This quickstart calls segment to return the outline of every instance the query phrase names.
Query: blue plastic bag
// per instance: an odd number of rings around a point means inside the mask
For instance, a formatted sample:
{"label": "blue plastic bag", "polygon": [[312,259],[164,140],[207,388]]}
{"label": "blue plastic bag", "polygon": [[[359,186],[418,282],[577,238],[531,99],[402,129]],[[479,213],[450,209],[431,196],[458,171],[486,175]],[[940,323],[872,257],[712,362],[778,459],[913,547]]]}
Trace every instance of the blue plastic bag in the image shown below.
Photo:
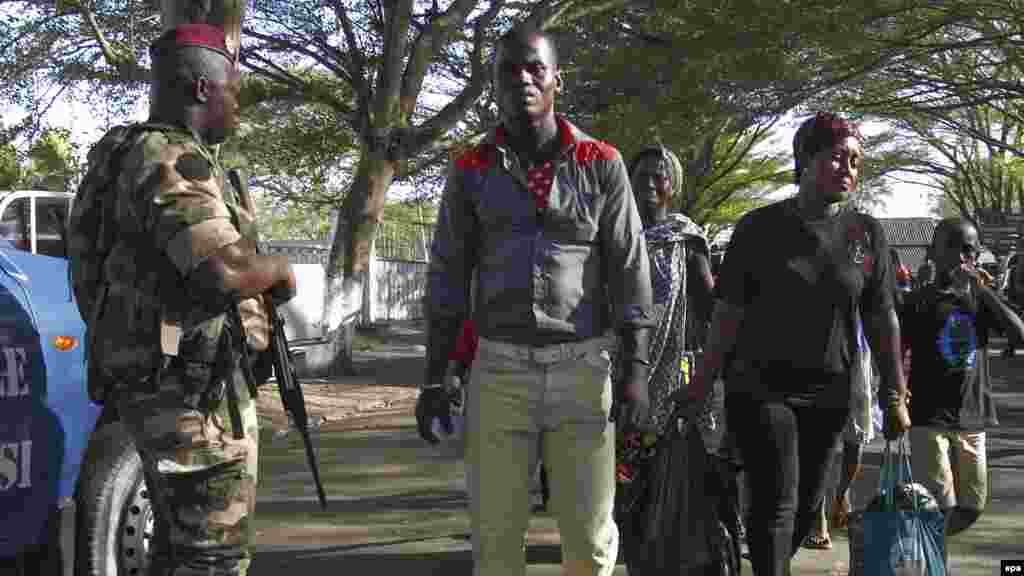
{"label": "blue plastic bag", "polygon": [[893,455],[890,442],[886,444],[881,473],[879,500],[880,504],[863,512],[862,523],[863,551],[863,573],[875,576],[945,576],[944,553],[944,514],[934,507],[925,510],[923,502],[931,498],[922,487],[912,482],[908,457],[905,450],[905,440],[900,440],[898,455]]}

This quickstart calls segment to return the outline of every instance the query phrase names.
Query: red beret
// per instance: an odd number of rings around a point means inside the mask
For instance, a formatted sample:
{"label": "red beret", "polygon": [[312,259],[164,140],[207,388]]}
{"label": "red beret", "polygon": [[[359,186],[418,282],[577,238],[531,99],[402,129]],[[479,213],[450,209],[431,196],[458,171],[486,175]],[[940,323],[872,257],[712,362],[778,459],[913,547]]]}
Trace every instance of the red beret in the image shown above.
{"label": "red beret", "polygon": [[170,45],[176,47],[196,46],[210,49],[221,53],[230,60],[235,60],[235,55],[228,49],[224,30],[216,26],[204,23],[185,23],[166,31],[153,45]]}

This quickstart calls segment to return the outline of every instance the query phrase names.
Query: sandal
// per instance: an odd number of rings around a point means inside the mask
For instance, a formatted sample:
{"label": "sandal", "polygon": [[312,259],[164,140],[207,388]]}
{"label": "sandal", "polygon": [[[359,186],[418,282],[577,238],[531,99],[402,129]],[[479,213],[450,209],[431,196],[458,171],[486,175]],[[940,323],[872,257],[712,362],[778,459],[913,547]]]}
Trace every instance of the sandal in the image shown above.
{"label": "sandal", "polygon": [[803,544],[804,548],[819,550],[831,550],[833,546],[829,535],[824,535],[810,534],[805,540]]}

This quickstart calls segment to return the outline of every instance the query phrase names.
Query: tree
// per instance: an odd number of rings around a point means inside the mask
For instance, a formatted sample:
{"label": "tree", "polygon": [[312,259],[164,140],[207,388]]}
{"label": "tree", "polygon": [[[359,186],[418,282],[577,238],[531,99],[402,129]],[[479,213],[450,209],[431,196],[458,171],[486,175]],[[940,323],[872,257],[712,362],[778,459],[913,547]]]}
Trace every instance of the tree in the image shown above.
{"label": "tree", "polygon": [[22,177],[22,168],[18,159],[18,152],[13,144],[8,143],[0,146],[0,190],[10,190],[18,187]]}
{"label": "tree", "polygon": [[[951,209],[978,225],[981,214],[1003,213],[1024,210],[1024,159],[1016,155],[1012,150],[1024,148],[1024,118],[1005,113],[1003,106],[980,105],[954,111],[945,114],[950,121],[937,121],[929,114],[908,115],[897,124],[916,141],[917,150],[913,158],[903,170],[926,178],[926,183],[941,200],[939,210]],[[960,130],[958,126],[967,126],[970,130]]]}
{"label": "tree", "polygon": [[[735,134],[804,102],[835,105],[838,110],[883,112],[910,108],[938,113],[1001,96],[1020,95],[1019,83],[990,73],[997,69],[1019,72],[1019,46],[1014,31],[1020,29],[1022,0],[921,2],[914,0],[879,0],[871,3],[822,5],[812,0],[715,2],[545,0],[532,3],[497,0],[315,2],[273,0],[254,4],[246,23],[242,60],[255,75],[287,90],[294,99],[328,105],[344,117],[357,149],[353,190],[340,216],[352,224],[333,252],[350,278],[359,272],[389,184],[409,174],[423,155],[436,157],[462,130],[465,119],[488,111],[479,104],[488,82],[486,60],[496,35],[524,17],[571,31],[572,54],[591,47],[592,60],[573,69],[581,105],[570,113],[593,117],[592,128],[616,127],[626,142],[649,138],[649,129],[656,126],[666,143],[686,156],[691,181],[706,177],[715,134]],[[162,27],[154,9],[147,3],[61,1],[56,14],[45,0],[10,2],[22,17],[0,25],[0,45],[15,48],[0,58],[0,93],[41,113],[54,98],[68,91],[95,98],[111,109],[137,98],[146,75],[146,45]],[[983,59],[966,75],[943,75],[933,63],[968,53]],[[39,87],[28,72],[44,71],[54,82]],[[635,71],[609,83],[607,70]],[[177,10],[199,0],[177,0],[163,5]],[[656,122],[632,121],[660,114]]]}
{"label": "tree", "polygon": [[[865,23],[882,21],[890,15],[884,8],[838,5],[822,11],[820,3],[797,0],[785,2],[739,2],[636,3],[609,16],[594,17],[565,37],[568,59],[565,101],[570,113],[604,137],[611,139],[630,157],[639,147],[658,142],[678,153],[685,167],[684,190],[677,207],[701,224],[723,223],[716,210],[727,205],[724,214],[733,214],[737,206],[753,206],[752,200],[791,182],[791,173],[783,167],[793,161],[789,154],[754,154],[771,135],[782,114],[851,78],[870,70],[875,60],[870,46],[860,47]],[[890,191],[884,178],[901,159],[898,150],[879,154],[870,163],[879,177],[866,178],[857,202],[866,208],[876,204]]]}
{"label": "tree", "polygon": [[78,149],[69,139],[69,131],[62,129],[46,129],[27,145],[27,150],[22,152],[12,143],[0,145],[0,190],[27,188],[56,191],[71,191],[79,176]]}
{"label": "tree", "polygon": [[346,175],[352,172],[356,152],[355,135],[345,128],[343,115],[335,108],[320,102],[286,99],[264,89],[265,81],[255,80],[246,83],[246,101],[241,111],[243,122],[238,136],[221,146],[240,156],[254,178],[252,184],[278,199],[302,203],[312,206],[339,206],[351,181]]}
{"label": "tree", "polygon": [[[867,73],[827,94],[821,94],[822,100],[844,108],[897,121],[907,117],[944,125],[948,130],[962,133],[997,147],[1006,145],[977,128],[958,112],[981,105],[987,105],[1018,121],[1022,119],[1019,107],[1012,105],[1024,96],[1024,87],[1019,80],[1022,70],[1024,44],[1020,43],[1020,31],[1024,25],[1024,3],[1020,0],[952,0],[941,2],[929,2],[922,9],[895,11],[870,29],[865,38],[877,53],[878,64]],[[1011,153],[1022,155],[1024,151],[1010,148]]]}
{"label": "tree", "polygon": [[[241,18],[243,4],[232,4],[244,26],[242,64],[264,85],[267,98],[291,109],[301,102],[322,118],[333,118],[351,151],[333,159],[334,168],[319,187],[296,187],[297,174],[274,175],[281,191],[297,196],[314,193],[343,201],[328,274],[348,279],[336,287],[358,296],[358,280],[391,183],[412,180],[421,168],[435,177],[448,149],[493,119],[494,110],[487,100],[488,63],[497,35],[524,18],[564,31],[568,93],[563,108],[594,132],[616,143],[627,156],[655,136],[682,155],[687,169],[687,197],[697,206],[716,202],[702,195],[726,175],[713,169],[730,165],[721,153],[796,105],[878,114],[905,101],[939,112],[973,104],[962,78],[930,72],[930,55],[974,54],[1008,70],[1019,62],[1013,30],[1019,30],[1021,0],[994,2],[891,0],[823,5],[813,0],[744,0],[726,3],[711,1],[545,0],[529,2],[498,0],[413,1],[270,0],[253,4],[247,18]],[[98,100],[112,112],[143,95],[148,42],[178,15],[162,18],[149,3],[66,0],[55,14],[45,0],[11,2],[22,17],[0,24],[0,46],[15,48],[0,51],[0,94],[37,111],[18,128],[31,130],[52,99],[67,93]],[[929,71],[928,82],[955,96],[932,104],[901,80]],[[972,80],[992,94],[1014,94],[1013,82],[985,80],[982,66]],[[200,0],[173,0],[162,4],[177,11]],[[340,176],[345,159],[351,160],[349,179]],[[34,81],[43,71],[50,83]],[[950,34],[967,30],[959,40]]]}

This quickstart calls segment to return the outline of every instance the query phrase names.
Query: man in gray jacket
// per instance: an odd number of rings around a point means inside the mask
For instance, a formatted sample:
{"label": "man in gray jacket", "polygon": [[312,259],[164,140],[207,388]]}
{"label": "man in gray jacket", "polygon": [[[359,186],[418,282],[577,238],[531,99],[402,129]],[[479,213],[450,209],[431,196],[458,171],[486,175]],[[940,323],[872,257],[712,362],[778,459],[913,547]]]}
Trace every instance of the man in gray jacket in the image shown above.
{"label": "man in gray jacket", "polygon": [[[530,476],[542,451],[551,481],[551,509],[558,516],[565,573],[573,575],[609,575],[617,562],[618,534],[613,520],[615,436],[611,420],[624,429],[649,429],[648,336],[653,320],[649,264],[641,223],[622,156],[609,144],[593,139],[554,112],[554,100],[562,85],[554,40],[539,30],[519,28],[501,39],[494,64],[494,82],[503,121],[482,143],[459,156],[451,167],[436,229],[426,301],[429,331],[426,379],[416,410],[421,436],[435,443],[429,424],[434,417],[447,418],[449,404],[442,384],[446,363],[462,321],[467,316],[470,278],[477,280],[473,318],[481,338],[469,385],[467,464],[469,468],[475,575],[524,575],[523,537],[528,523],[528,489]],[[620,342],[618,382],[611,383],[611,354],[617,332]]]}

